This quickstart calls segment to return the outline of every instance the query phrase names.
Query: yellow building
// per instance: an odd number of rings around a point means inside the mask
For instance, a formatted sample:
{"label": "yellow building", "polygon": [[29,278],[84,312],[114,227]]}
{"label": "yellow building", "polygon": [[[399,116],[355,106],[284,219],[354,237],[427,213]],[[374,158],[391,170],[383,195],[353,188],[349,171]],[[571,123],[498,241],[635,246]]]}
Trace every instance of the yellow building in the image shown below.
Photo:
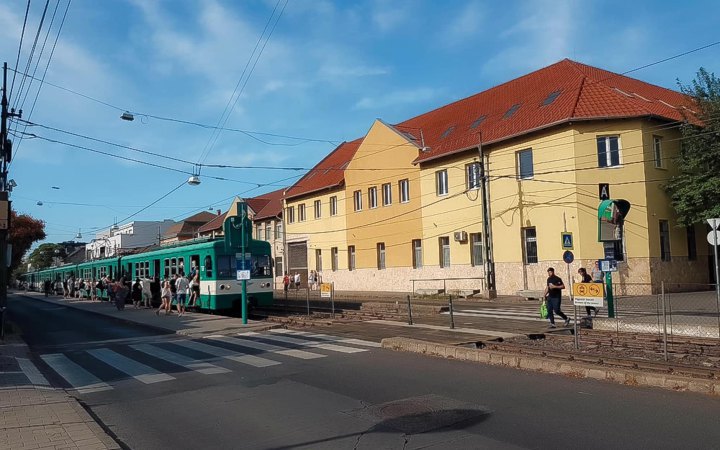
{"label": "yellow building", "polygon": [[[412,291],[454,291],[507,294],[544,288],[547,268],[554,265],[561,276],[567,278],[560,232],[572,232],[575,261],[569,266],[572,273],[608,255],[619,261],[613,280],[623,286],[641,282],[636,292],[657,292],[662,281],[672,283],[709,282],[708,249],[702,238],[704,227],[679,228],[662,185],[675,172],[674,159],[679,150],[679,122],[693,116],[691,100],[679,93],[568,60],[563,61],[395,125],[376,120],[362,139],[341,145],[285,193],[290,271],[319,271],[324,281],[334,281],[337,290]],[[628,200],[632,207],[625,221],[623,239],[613,243],[598,243],[599,185],[605,184],[611,198]]]}

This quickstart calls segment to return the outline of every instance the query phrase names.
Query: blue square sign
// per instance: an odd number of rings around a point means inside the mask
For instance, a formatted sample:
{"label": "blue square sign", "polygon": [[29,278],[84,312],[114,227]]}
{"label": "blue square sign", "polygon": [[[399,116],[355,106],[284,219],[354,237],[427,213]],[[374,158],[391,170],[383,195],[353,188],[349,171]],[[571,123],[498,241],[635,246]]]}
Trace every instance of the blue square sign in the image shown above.
{"label": "blue square sign", "polygon": [[561,232],[562,249],[567,250],[572,250],[574,249],[573,244],[573,236],[571,232]]}

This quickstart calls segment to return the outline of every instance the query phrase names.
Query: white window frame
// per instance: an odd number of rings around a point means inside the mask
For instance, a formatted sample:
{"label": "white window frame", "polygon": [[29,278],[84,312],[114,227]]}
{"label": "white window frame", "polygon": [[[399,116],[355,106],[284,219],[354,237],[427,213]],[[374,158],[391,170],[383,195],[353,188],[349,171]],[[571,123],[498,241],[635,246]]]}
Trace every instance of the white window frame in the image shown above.
{"label": "white window frame", "polygon": [[315,200],[314,203],[314,217],[315,219],[319,219],[322,217],[321,206],[321,200]]}
{"label": "white window frame", "polygon": [[361,190],[357,190],[353,192],[354,211],[357,212],[362,211],[362,192]]}
{"label": "white window frame", "polygon": [[411,243],[413,266],[414,269],[419,269],[423,267],[422,241],[421,239],[414,239]]}
{"label": "white window frame", "polygon": [[384,183],[382,186],[382,191],[383,199],[382,197],[383,202],[383,206],[390,206],[392,203],[392,184],[390,183]]}
{"label": "white window frame", "polygon": [[398,185],[399,189],[400,203],[407,203],[410,201],[409,188],[409,179],[401,179],[403,180],[399,180]]}
{"label": "white window frame", "polygon": [[[534,179],[534,161],[532,149],[522,149],[524,150],[517,151],[516,154],[517,174],[517,178],[523,180],[530,179]],[[530,174],[523,174],[521,169],[522,167],[521,163],[521,159],[523,155],[530,155]]]}
{"label": "white window frame", "polygon": [[351,271],[356,270],[356,250],[354,245],[349,245],[348,248],[348,270]]}
{"label": "white window frame", "polygon": [[331,196],[329,202],[330,200],[330,216],[334,216],[337,215],[337,196]]}
{"label": "white window frame", "polygon": [[373,209],[378,207],[377,194],[377,188],[378,187],[375,186],[368,188],[368,205],[369,209]]}
{"label": "white window frame", "polygon": [[294,206],[288,206],[287,209],[287,221],[290,225],[291,224],[295,222],[295,210]]}
{"label": "white window frame", "polygon": [[378,270],[386,270],[386,248],[384,242],[376,243],[377,255],[377,266]]}
{"label": "white window frame", "polygon": [[447,169],[443,169],[435,172],[436,190],[436,195],[441,196],[448,195],[449,191],[448,184],[448,176]]}
{"label": "white window frame", "polygon": [[[605,166],[600,165],[600,155],[599,151],[597,152],[598,158],[598,167],[603,169],[608,168],[622,167],[623,164],[621,139],[619,135],[605,135],[603,136],[597,136],[596,140],[596,144],[599,144],[602,139],[604,142],[604,146]],[[612,156],[610,148],[610,143],[612,138],[616,138],[618,146],[618,163],[614,165],[612,163]]]}
{"label": "white window frame", "polygon": [[476,190],[480,188],[481,184],[481,171],[479,162],[473,162],[466,165],[466,186],[467,190]]}
{"label": "white window frame", "polygon": [[662,140],[663,140],[661,136],[653,136],[653,147],[654,167],[659,169],[663,169],[665,168],[663,156],[662,145]]}
{"label": "white window frame", "polygon": [[442,236],[438,238],[439,250],[439,266],[442,268],[449,268],[451,265],[450,242],[449,236]]}
{"label": "white window frame", "polygon": [[298,222],[304,222],[306,219],[306,204],[302,203],[298,205]]}
{"label": "white window frame", "polygon": [[338,247],[332,247],[331,250],[331,267],[332,271],[337,271],[339,268],[339,262]]}
{"label": "white window frame", "polygon": [[267,241],[271,241],[272,230],[272,226],[271,222],[266,222],[265,225],[265,236]]}
{"label": "white window frame", "polygon": [[[525,265],[536,264],[539,262],[538,248],[537,241],[537,229],[534,227],[522,227],[523,255],[523,262]],[[530,245],[534,245],[534,261],[530,261]],[[533,229],[534,236],[528,236],[528,231]]]}

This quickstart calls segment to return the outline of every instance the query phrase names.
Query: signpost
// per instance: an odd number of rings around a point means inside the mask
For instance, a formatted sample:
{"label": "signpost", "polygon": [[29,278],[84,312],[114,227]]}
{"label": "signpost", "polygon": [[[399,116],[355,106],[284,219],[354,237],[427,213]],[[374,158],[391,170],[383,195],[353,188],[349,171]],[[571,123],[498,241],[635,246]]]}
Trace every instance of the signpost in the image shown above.
{"label": "signpost", "polygon": [[604,291],[604,285],[601,283],[577,283],[573,285],[573,295],[574,305],[579,306],[586,306],[603,307]]}
{"label": "signpost", "polygon": [[714,252],[715,274],[716,301],[719,311],[720,309],[720,281],[719,274],[720,274],[718,258],[718,245],[720,245],[720,229],[720,218],[707,219],[707,221],[713,230],[707,235],[708,242],[713,246]]}

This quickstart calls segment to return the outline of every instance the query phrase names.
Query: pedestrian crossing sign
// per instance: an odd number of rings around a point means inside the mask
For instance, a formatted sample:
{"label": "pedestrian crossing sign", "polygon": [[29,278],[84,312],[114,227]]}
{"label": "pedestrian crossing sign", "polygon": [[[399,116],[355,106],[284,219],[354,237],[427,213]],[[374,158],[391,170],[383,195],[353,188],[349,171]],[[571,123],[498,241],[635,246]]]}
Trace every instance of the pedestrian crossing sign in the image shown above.
{"label": "pedestrian crossing sign", "polygon": [[561,232],[562,249],[567,250],[573,250],[573,236],[571,232]]}

